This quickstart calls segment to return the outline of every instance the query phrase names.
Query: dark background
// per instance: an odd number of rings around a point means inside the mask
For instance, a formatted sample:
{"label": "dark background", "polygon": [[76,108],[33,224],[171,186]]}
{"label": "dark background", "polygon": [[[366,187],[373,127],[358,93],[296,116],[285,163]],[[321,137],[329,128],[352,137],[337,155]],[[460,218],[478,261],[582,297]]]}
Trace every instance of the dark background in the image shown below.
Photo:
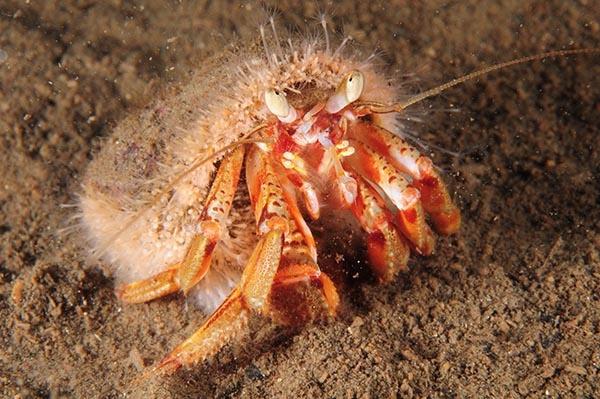
{"label": "dark background", "polygon": [[[435,256],[410,259],[410,270],[385,287],[363,280],[341,292],[343,305],[336,321],[291,331],[256,318],[239,342],[227,346],[211,361],[169,377],[135,384],[131,381],[201,325],[204,316],[177,296],[137,306],[123,306],[113,295],[113,283],[94,265],[86,264],[86,252],[75,234],[65,234],[73,209],[80,177],[101,140],[122,117],[144,105],[160,87],[178,84],[198,62],[235,36],[255,37],[261,8],[252,2],[120,2],[66,1],[30,2],[4,0],[0,5],[0,389],[2,397],[43,398],[78,397],[108,398],[260,397],[410,398],[513,397],[600,397],[600,217],[600,152],[600,55],[571,57],[513,67],[467,83],[412,108],[421,121],[409,125],[431,147],[427,152],[442,169],[463,214],[463,228],[457,237],[440,239]],[[505,1],[487,2],[347,1],[334,7],[300,6],[285,1],[278,5],[280,26],[313,27],[318,9],[328,10],[333,29],[351,35],[366,54],[378,50],[384,71],[399,81],[408,78],[407,92],[426,89],[486,65],[549,50],[599,46],[600,19],[593,1]],[[355,269],[359,259],[347,259]]]}

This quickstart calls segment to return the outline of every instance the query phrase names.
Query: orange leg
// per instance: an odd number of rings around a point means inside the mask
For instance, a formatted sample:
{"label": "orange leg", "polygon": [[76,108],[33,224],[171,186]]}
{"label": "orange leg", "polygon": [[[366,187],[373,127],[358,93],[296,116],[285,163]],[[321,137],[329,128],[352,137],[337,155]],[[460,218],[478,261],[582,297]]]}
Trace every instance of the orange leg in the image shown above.
{"label": "orange leg", "polygon": [[181,262],[158,274],[144,280],[124,285],[116,289],[117,296],[124,301],[131,303],[142,303],[181,290],[186,294],[208,271],[214,250],[221,236],[222,228],[228,215],[237,186],[244,157],[244,147],[240,146],[225,157],[221,164],[206,200],[204,208],[199,219],[199,233],[193,237]]}
{"label": "orange leg", "polygon": [[156,366],[144,374],[143,378],[156,373],[170,374],[183,366],[191,366],[215,354],[218,350],[235,336],[247,324],[251,310],[263,311],[265,307],[272,283],[280,261],[283,242],[283,230],[277,229],[265,234],[260,240],[251,257],[239,283],[221,305],[210,317],[203,326],[176,348]]}
{"label": "orange leg", "polygon": [[413,178],[413,186],[419,190],[424,210],[430,215],[437,230],[440,234],[448,235],[456,233],[460,226],[460,212],[452,201],[445,185],[430,159],[423,155],[419,151],[397,135],[392,133],[385,129],[374,124],[362,123],[355,123],[348,131],[352,138],[365,144],[374,151],[384,157],[398,170],[409,175]]}
{"label": "orange leg", "polygon": [[455,233],[459,230],[461,221],[460,211],[452,202],[446,187],[430,159],[422,156],[416,161],[419,168],[421,178],[415,179],[414,184],[421,193],[425,210],[430,214],[436,229],[440,233],[446,235],[450,235]]}
{"label": "orange leg", "polygon": [[143,303],[157,298],[162,297],[179,290],[180,288],[177,277],[179,268],[179,263],[149,278],[139,281],[127,284],[116,288],[115,292],[118,298],[127,303]]}
{"label": "orange leg", "polygon": [[339,302],[337,291],[331,279],[314,263],[295,263],[281,269],[277,272],[271,291],[269,312],[272,319],[282,324],[299,326],[315,320],[331,318],[335,315]]}
{"label": "orange leg", "polygon": [[[238,284],[224,302],[210,317],[202,327],[147,373],[143,377],[158,373],[171,373],[183,366],[191,366],[213,355],[236,335],[247,323],[252,311],[270,315],[270,296],[275,281],[281,284],[292,280],[281,276],[293,271],[299,277],[318,282],[325,297],[333,312],[339,300],[331,281],[319,271],[315,261],[314,249],[310,243],[314,243],[310,230],[299,227],[290,211],[297,212],[297,207],[291,200],[282,187],[268,157],[260,150],[253,148],[248,156],[246,169],[250,195],[256,218],[257,229],[261,238],[246,267]],[[308,266],[310,271],[304,270]]]}
{"label": "orange leg", "polygon": [[[279,216],[286,220],[288,229],[285,239],[281,263],[274,282],[272,297],[282,299],[275,301],[274,308],[269,309],[271,317],[285,324],[300,324],[320,317],[320,313],[324,310],[330,315],[335,314],[339,301],[336,289],[328,276],[319,269],[314,238],[303,217],[296,202],[295,187],[286,177],[288,170],[284,168],[277,171],[273,165],[277,163],[257,148],[249,153],[246,168],[251,200],[255,207],[259,228],[261,224],[259,216],[265,214],[267,208],[271,212],[278,212]],[[270,209],[259,205],[267,201],[262,195],[274,196],[273,203],[280,207]],[[291,306],[294,297],[303,299]],[[271,188],[267,191],[260,191],[264,185]]]}
{"label": "orange leg", "polygon": [[381,283],[390,282],[399,270],[407,270],[407,264],[410,254],[410,250],[404,238],[397,230],[393,222],[393,217],[387,209],[382,197],[361,178],[357,178],[358,188],[358,196],[351,209],[357,219],[368,234],[367,245],[371,267]]}
{"label": "orange leg", "polygon": [[411,243],[417,252],[424,255],[430,254],[434,250],[435,240],[433,233],[425,220],[425,212],[422,205],[420,193],[415,187],[411,187],[402,173],[389,163],[385,157],[359,142],[352,143],[356,151],[354,156],[346,158],[348,166],[358,172],[358,174],[374,182],[386,195],[398,210],[397,221],[399,227],[402,232]]}

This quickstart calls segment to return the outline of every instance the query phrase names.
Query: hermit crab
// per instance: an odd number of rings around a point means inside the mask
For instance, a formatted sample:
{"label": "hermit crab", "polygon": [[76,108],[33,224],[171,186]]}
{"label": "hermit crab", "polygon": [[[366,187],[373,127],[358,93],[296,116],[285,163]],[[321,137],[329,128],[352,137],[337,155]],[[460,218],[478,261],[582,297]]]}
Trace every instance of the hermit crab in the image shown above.
{"label": "hermit crab", "polygon": [[183,366],[191,366],[213,355],[245,327],[253,311],[285,324],[300,324],[334,315],[340,299],[333,282],[319,267],[317,246],[310,223],[331,210],[347,210],[358,222],[367,236],[367,254],[371,269],[381,283],[389,282],[400,271],[405,269],[410,254],[431,255],[435,245],[435,233],[449,235],[458,232],[462,218],[433,162],[405,140],[397,115],[410,105],[464,81],[516,63],[577,52],[562,51],[525,58],[481,70],[401,102],[397,91],[371,62],[349,52],[345,41],[333,48],[326,33],[319,39],[281,39],[272,25],[261,29],[261,40],[256,44],[230,47],[204,65],[179,92],[167,92],[143,112],[120,123],[87,170],[80,199],[80,217],[96,257],[106,262],[118,281],[117,296],[127,303],[142,303],[177,292],[193,297],[208,312],[213,312],[203,326],[149,372],[170,373]]}

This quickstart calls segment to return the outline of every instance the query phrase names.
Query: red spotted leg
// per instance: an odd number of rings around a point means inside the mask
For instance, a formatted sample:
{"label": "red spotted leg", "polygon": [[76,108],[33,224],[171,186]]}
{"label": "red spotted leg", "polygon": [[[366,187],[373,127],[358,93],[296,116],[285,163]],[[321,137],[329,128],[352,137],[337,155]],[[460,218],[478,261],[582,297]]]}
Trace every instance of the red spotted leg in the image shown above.
{"label": "red spotted leg", "polygon": [[368,234],[367,247],[370,265],[380,282],[385,283],[392,280],[398,271],[405,270],[410,254],[410,250],[403,236],[398,231],[394,224],[392,215],[385,205],[383,198],[362,178],[356,177],[358,185],[357,197],[351,208],[354,215]]}
{"label": "red spotted leg", "polygon": [[355,155],[345,158],[345,166],[356,171],[360,175],[376,184],[385,194],[398,210],[397,217],[397,223],[404,236],[409,240],[416,252],[425,255],[432,253],[435,243],[434,235],[426,221],[420,193],[415,187],[410,186],[404,175],[390,164],[385,157],[360,142],[351,143],[355,150]]}
{"label": "red spotted leg", "polygon": [[460,212],[453,202],[444,183],[431,160],[422,154],[400,137],[381,127],[374,124],[362,123],[356,123],[348,131],[352,138],[365,144],[375,152],[383,157],[398,170],[409,175],[413,178],[413,186],[419,190],[423,207],[431,217],[437,231],[441,234],[448,235],[456,233],[460,227],[461,218]]}

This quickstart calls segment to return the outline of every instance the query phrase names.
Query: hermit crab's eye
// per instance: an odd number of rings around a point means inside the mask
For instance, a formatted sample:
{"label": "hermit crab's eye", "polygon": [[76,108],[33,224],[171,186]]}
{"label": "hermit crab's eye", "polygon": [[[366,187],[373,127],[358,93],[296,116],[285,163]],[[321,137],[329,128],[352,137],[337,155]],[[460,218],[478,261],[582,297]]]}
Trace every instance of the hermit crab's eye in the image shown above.
{"label": "hermit crab's eye", "polygon": [[346,75],[344,79],[332,97],[330,97],[326,105],[326,110],[330,113],[334,113],[338,112],[345,107],[355,101],[361,96],[364,86],[364,75],[359,71],[352,71]]}
{"label": "hermit crab's eye", "polygon": [[290,113],[290,106],[284,94],[278,90],[272,89],[266,91],[264,95],[266,105],[270,112],[279,117],[286,118]]}
{"label": "hermit crab's eye", "polygon": [[351,103],[355,101],[359,98],[362,93],[363,88],[364,84],[364,78],[363,74],[359,71],[352,71],[346,78],[342,85],[346,84],[345,85],[345,95],[348,102]]}
{"label": "hermit crab's eye", "polygon": [[265,91],[264,95],[265,103],[270,112],[277,116],[280,121],[286,123],[290,123],[296,120],[297,117],[297,113],[294,107],[290,106],[286,98],[284,93],[278,90],[272,89]]}

